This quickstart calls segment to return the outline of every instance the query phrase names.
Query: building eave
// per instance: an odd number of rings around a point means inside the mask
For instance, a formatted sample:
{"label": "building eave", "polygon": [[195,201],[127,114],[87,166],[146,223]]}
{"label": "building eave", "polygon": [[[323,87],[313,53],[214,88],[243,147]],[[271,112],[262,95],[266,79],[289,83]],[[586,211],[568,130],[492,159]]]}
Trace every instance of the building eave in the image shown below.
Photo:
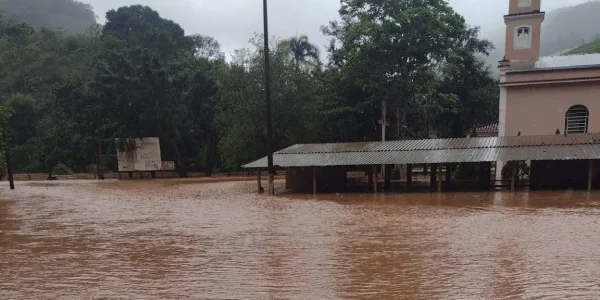
{"label": "building eave", "polygon": [[504,17],[505,21],[510,20],[529,19],[537,17],[544,19],[545,19],[545,12],[536,11],[536,12],[523,13],[517,14],[513,14],[505,15]]}
{"label": "building eave", "polygon": [[595,82],[600,81],[600,76],[596,77],[592,77],[578,78],[568,79],[546,80],[523,81],[515,82],[507,82],[499,84],[500,87],[510,87],[521,86],[538,85],[557,84],[576,83]]}
{"label": "building eave", "polygon": [[570,70],[574,70],[591,69],[600,68],[600,64],[591,64],[589,65],[583,65],[569,66],[559,67],[537,68],[515,69],[507,69],[506,72],[507,74],[516,73],[540,72],[566,71]]}

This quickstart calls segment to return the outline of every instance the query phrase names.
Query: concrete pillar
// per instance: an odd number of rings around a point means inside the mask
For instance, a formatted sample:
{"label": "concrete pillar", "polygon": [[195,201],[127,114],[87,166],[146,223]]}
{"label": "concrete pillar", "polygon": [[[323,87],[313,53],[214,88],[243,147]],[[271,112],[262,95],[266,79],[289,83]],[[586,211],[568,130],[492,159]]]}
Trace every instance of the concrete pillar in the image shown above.
{"label": "concrete pillar", "polygon": [[502,170],[505,164],[501,161],[499,161],[496,163],[495,176],[496,181],[502,181]]}
{"label": "concrete pillar", "polygon": [[594,162],[593,160],[589,160],[589,164],[588,181],[588,191],[590,191],[592,190],[594,167]]}

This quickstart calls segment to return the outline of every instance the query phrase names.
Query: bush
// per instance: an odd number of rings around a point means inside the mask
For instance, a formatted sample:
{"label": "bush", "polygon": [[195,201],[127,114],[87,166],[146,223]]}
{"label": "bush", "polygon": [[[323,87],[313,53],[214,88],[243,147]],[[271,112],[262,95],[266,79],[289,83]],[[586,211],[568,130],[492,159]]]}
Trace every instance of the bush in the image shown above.
{"label": "bush", "polygon": [[62,163],[58,163],[53,170],[53,174],[56,175],[69,175],[73,173],[73,170],[64,164]]}

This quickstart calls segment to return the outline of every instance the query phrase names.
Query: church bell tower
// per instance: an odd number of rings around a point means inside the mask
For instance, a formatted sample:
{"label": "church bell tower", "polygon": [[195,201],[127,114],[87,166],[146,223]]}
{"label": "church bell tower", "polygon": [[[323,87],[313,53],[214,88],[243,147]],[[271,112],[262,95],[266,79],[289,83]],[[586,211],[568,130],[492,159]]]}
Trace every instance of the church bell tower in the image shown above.
{"label": "church bell tower", "polygon": [[510,67],[511,62],[533,62],[540,58],[541,28],[545,17],[545,13],[541,11],[541,0],[509,0],[509,14],[504,16],[506,27],[506,44],[504,60],[500,62],[500,67]]}

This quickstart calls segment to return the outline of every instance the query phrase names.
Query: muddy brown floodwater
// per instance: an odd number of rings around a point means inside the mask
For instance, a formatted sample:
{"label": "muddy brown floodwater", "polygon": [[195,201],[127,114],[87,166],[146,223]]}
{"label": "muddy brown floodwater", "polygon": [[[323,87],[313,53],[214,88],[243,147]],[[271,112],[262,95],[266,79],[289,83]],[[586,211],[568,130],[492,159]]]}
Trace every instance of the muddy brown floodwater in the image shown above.
{"label": "muddy brown floodwater", "polygon": [[600,299],[600,194],[579,192],[423,194],[399,195],[324,195],[318,201],[307,195],[289,195],[273,198],[253,194],[254,182],[155,181],[151,182],[83,182],[19,183],[17,192],[11,192],[3,185],[0,191],[0,299],[462,299]]}

